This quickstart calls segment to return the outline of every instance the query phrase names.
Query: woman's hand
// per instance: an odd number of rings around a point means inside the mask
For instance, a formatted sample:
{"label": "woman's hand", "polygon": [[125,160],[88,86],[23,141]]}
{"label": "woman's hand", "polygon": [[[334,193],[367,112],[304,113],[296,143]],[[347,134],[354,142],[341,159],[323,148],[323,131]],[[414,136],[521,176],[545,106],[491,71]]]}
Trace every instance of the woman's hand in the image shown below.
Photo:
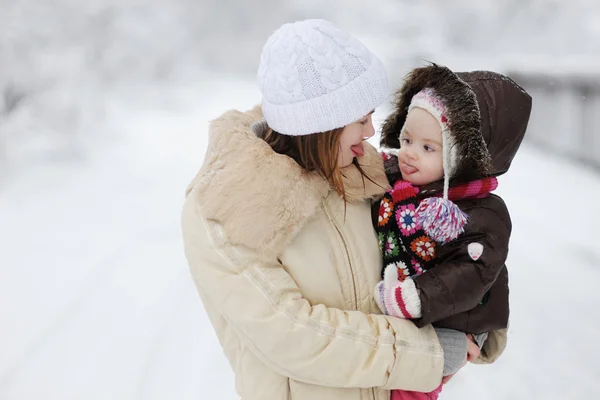
{"label": "woman's hand", "polygon": [[478,358],[479,356],[481,351],[478,344],[475,341],[472,335],[473,334],[467,334],[467,361],[472,362]]}

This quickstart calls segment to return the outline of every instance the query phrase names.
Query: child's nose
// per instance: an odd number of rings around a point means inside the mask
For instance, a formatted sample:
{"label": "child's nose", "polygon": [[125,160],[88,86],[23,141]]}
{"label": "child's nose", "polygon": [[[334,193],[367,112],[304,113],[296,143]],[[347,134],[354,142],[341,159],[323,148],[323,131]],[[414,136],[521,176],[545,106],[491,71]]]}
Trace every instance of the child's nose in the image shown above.
{"label": "child's nose", "polygon": [[417,155],[415,151],[411,149],[407,149],[406,151],[407,157],[413,160],[417,159]]}

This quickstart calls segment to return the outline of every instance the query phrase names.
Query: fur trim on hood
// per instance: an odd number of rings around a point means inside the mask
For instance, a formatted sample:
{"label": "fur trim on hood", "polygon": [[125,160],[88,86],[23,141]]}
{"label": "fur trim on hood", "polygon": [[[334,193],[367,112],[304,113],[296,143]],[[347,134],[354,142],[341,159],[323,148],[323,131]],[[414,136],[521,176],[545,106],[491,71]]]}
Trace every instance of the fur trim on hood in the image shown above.
{"label": "fur trim on hood", "polygon": [[396,92],[393,112],[385,121],[382,128],[381,145],[393,149],[400,148],[399,133],[407,117],[407,111],[413,96],[423,89],[429,87],[433,88],[438,97],[443,99],[448,110],[448,118],[452,136],[457,147],[458,163],[454,177],[460,180],[474,179],[486,176],[497,176],[507,171],[525,133],[531,110],[531,98],[528,93],[508,77],[494,72],[482,71],[455,73],[443,66],[432,64],[425,67],[415,69],[406,77],[404,85]]}

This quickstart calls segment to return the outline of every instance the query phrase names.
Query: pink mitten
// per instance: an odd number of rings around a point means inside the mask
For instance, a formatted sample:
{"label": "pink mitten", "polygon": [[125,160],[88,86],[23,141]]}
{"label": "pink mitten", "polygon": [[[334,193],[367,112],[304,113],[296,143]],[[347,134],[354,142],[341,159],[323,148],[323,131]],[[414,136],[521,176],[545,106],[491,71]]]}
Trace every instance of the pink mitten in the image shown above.
{"label": "pink mitten", "polygon": [[388,265],[385,270],[384,275],[384,280],[380,281],[377,285],[374,292],[375,301],[380,309],[384,314],[401,318],[412,319],[421,317],[421,305],[418,291],[413,280],[408,278],[401,282],[398,278],[398,271],[396,265]]}

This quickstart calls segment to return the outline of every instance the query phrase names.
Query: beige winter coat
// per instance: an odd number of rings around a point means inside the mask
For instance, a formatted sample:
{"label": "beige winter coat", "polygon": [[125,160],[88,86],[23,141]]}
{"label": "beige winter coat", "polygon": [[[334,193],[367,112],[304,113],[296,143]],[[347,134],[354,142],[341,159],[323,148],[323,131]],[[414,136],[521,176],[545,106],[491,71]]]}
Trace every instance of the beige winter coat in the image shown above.
{"label": "beige winter coat", "polygon": [[[201,299],[235,374],[237,391],[243,400],[389,400],[389,389],[398,388],[430,392],[440,384],[444,356],[432,326],[417,329],[412,322],[379,315],[372,293],[381,273],[381,261],[377,240],[371,224],[369,199],[381,193],[387,186],[382,163],[374,148],[367,146],[366,155],[359,160],[363,168],[381,187],[361,178],[354,166],[345,169],[345,184],[349,202],[345,208],[342,200],[323,179],[300,168],[292,159],[276,153],[250,129],[252,123],[262,118],[258,107],[248,112],[230,111],[211,123],[208,149],[203,166],[188,190],[183,212],[183,233],[186,255]],[[501,344],[488,353],[493,359],[503,350]]]}

